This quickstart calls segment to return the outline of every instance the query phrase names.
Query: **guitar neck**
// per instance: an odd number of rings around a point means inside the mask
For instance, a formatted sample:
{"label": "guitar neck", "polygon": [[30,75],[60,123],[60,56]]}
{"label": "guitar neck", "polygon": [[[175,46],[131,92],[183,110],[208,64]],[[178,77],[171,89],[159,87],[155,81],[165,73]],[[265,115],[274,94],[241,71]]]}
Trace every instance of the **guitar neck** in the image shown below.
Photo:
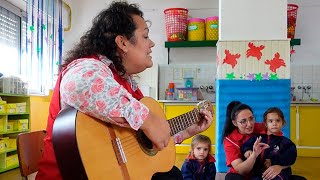
{"label": "guitar neck", "polygon": [[200,116],[199,111],[198,109],[193,109],[193,110],[181,115],[176,117],[169,120],[168,120],[171,132],[171,136],[178,133],[179,132],[184,130],[192,125],[196,123],[200,120]]}

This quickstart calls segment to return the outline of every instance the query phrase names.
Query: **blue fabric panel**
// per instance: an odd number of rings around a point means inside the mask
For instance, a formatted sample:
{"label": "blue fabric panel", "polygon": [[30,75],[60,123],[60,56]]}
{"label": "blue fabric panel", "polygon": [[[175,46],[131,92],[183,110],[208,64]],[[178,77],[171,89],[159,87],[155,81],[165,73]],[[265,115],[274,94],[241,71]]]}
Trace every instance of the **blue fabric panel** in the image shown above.
{"label": "blue fabric panel", "polygon": [[216,92],[217,94],[216,103],[216,162],[217,172],[227,172],[229,168],[226,166],[226,162],[224,148],[222,142],[222,132],[224,127],[226,111],[226,107],[231,101],[236,100],[249,105],[253,109],[255,117],[257,122],[261,122],[263,117],[263,113],[270,107],[276,107],[280,108],[283,112],[287,123],[283,129],[283,132],[286,137],[290,137],[290,86],[291,84],[290,79],[281,79],[277,80],[265,80],[261,81],[239,80],[216,80]]}

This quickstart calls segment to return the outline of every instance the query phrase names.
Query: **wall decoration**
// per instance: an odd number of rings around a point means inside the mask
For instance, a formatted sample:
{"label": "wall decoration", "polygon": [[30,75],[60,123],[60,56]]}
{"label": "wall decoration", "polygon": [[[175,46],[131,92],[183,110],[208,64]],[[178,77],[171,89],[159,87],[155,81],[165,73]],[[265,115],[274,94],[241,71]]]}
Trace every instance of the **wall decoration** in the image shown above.
{"label": "wall decoration", "polygon": [[268,73],[267,71],[266,73],[261,76],[263,76],[263,80],[269,80],[270,78],[269,74]]}
{"label": "wall decoration", "polygon": [[251,81],[253,81],[255,78],[255,74],[253,73],[249,73],[249,75],[247,75],[247,78]]}
{"label": "wall decoration", "polygon": [[258,58],[256,59],[259,60],[260,60],[262,55],[262,52],[261,52],[265,47],[264,45],[256,46],[255,46],[253,42],[249,42],[248,45],[249,49],[246,52],[246,54],[247,58],[251,56],[254,57]]}
{"label": "wall decoration", "polygon": [[[216,60],[217,68],[217,73],[216,78],[219,79],[238,80],[261,81],[265,80],[290,79],[290,39],[285,40],[257,40],[235,41],[219,41],[217,45],[217,62]],[[271,73],[273,75],[271,78]]]}
{"label": "wall decoration", "polygon": [[259,73],[255,74],[255,80],[258,80],[259,81],[263,79],[262,74],[263,73]]}
{"label": "wall decoration", "polygon": [[226,78],[230,80],[234,79],[235,78],[234,73],[234,72],[231,73],[226,75]]}
{"label": "wall decoration", "polygon": [[224,59],[223,64],[225,63],[231,65],[232,67],[233,69],[237,63],[237,59],[240,58],[240,54],[236,53],[237,54],[232,54],[228,51],[230,50],[225,50],[225,55],[226,55]]}
{"label": "wall decoration", "polygon": [[281,66],[286,67],[286,64],[283,59],[280,58],[280,54],[278,52],[273,56],[275,57],[271,60],[266,60],[265,63],[266,64],[270,65],[270,69],[272,72],[276,72],[277,69],[281,67]]}
{"label": "wall decoration", "polygon": [[276,74],[270,74],[270,80],[278,80],[278,75]]}

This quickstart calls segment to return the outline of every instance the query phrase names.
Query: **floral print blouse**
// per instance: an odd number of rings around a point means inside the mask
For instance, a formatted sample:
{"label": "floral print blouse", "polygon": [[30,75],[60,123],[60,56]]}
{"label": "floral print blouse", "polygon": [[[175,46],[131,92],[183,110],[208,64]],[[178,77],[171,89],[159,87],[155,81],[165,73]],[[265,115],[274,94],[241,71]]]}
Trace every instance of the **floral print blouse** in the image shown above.
{"label": "floral print blouse", "polygon": [[[114,79],[113,74],[109,67],[113,63],[104,56],[99,56],[100,61],[92,58],[84,58],[72,61],[63,72],[63,77],[60,84],[61,108],[68,106],[70,106],[84,113],[107,122],[120,126],[126,127],[130,127],[135,130],[138,130],[145,120],[149,113],[149,109],[137,100],[122,86]],[[137,90],[137,85],[131,76],[127,78],[131,85],[133,90]],[[113,120],[112,117],[123,117],[127,122]]]}

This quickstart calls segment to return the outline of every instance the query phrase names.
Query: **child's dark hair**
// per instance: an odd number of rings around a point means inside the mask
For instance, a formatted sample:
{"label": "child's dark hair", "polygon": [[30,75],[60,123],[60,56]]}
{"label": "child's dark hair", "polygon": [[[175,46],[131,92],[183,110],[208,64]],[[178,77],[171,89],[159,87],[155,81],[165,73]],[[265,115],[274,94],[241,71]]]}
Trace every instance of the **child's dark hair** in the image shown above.
{"label": "child's dark hair", "polygon": [[266,123],[267,123],[267,115],[270,113],[274,113],[278,114],[278,115],[281,119],[283,123],[283,127],[286,123],[283,112],[282,112],[280,108],[274,107],[270,107],[272,108],[267,109],[263,115],[263,122]]}
{"label": "child's dark hair", "polygon": [[209,147],[209,152],[211,152],[211,141],[209,137],[201,134],[198,134],[194,136],[191,143],[191,151],[193,151],[194,147],[199,143],[208,143]]}
{"label": "child's dark hair", "polygon": [[226,119],[223,131],[222,138],[222,144],[224,139],[224,138],[228,136],[233,130],[237,128],[232,122],[232,120],[234,120],[239,113],[241,111],[247,109],[251,111],[253,115],[253,112],[251,108],[251,107],[246,104],[244,104],[239,101],[233,101],[228,104],[226,112]]}

